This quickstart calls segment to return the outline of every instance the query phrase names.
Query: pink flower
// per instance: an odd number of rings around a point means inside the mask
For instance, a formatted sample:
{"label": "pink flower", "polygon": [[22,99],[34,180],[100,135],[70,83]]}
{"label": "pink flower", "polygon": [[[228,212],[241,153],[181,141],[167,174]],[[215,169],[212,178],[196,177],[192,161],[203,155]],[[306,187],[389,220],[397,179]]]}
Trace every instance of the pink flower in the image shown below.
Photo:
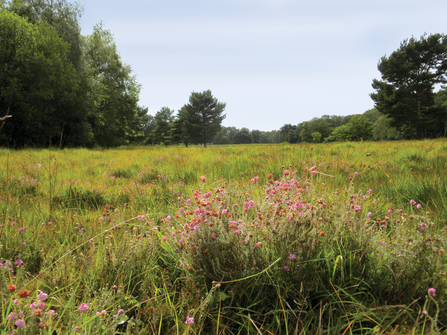
{"label": "pink flower", "polygon": [[421,209],[422,205],[421,207],[421,204],[417,204],[416,208],[419,209]]}
{"label": "pink flower", "polygon": [[106,310],[102,310],[101,312],[96,312],[96,315],[105,315],[106,314]]}
{"label": "pink flower", "polygon": [[39,309],[44,309],[45,307],[45,303],[44,302],[40,302],[39,305]]}
{"label": "pink flower", "polygon": [[262,245],[262,243],[261,242],[257,242],[256,245],[257,247],[261,247]]}
{"label": "pink flower", "polygon": [[236,229],[235,231],[234,229],[234,234],[239,234],[240,232],[240,231]]}
{"label": "pink flower", "polygon": [[372,213],[370,212],[368,212],[367,215],[368,218],[371,217]]}
{"label": "pink flower", "polygon": [[78,309],[79,312],[83,313],[87,311],[89,307],[90,306],[86,303],[81,303],[81,304]]}
{"label": "pink flower", "polygon": [[428,295],[433,297],[437,294],[434,293],[436,293],[436,289],[432,288],[429,288],[428,291]]}
{"label": "pink flower", "polygon": [[126,312],[122,309],[121,308],[118,312],[119,315],[121,315],[125,313]]}
{"label": "pink flower", "polygon": [[427,311],[424,310],[424,312],[423,310],[421,314],[424,316],[427,316],[428,315]]}
{"label": "pink flower", "polygon": [[165,243],[168,239],[167,237],[163,237],[162,239]]}
{"label": "pink flower", "polygon": [[14,321],[17,317],[15,312],[11,312],[7,317],[7,320],[12,321]]}
{"label": "pink flower", "polygon": [[212,239],[216,239],[216,236],[214,231],[211,236]]}
{"label": "pink flower", "polygon": [[294,258],[296,257],[295,254],[290,254],[289,257],[290,260],[296,259]]}
{"label": "pink flower", "polygon": [[417,203],[413,200],[414,199],[410,200],[410,205],[414,205]]}
{"label": "pink flower", "polygon": [[201,176],[200,179],[202,182],[205,182],[206,180],[205,176]]}
{"label": "pink flower", "polygon": [[41,292],[40,294],[39,292],[38,299],[41,301],[45,301],[47,298],[48,294]]}
{"label": "pink flower", "polygon": [[356,177],[358,177],[358,172],[355,172],[354,175]]}
{"label": "pink flower", "polygon": [[283,270],[290,271],[289,267],[287,266],[282,267],[285,269]]}
{"label": "pink flower", "polygon": [[19,259],[17,259],[14,264],[18,266],[19,266],[23,264],[23,261]]}
{"label": "pink flower", "polygon": [[47,314],[47,318],[54,317],[55,311],[54,310],[50,310]]}
{"label": "pink flower", "polygon": [[194,318],[190,317],[187,316],[186,319],[185,323],[186,325],[193,324],[194,322]]}
{"label": "pink flower", "polygon": [[113,284],[112,289],[117,290],[118,288],[115,284],[114,286]]}
{"label": "pink flower", "polygon": [[19,229],[18,227],[17,232],[21,232],[25,229],[22,227],[20,228]]}
{"label": "pink flower", "polygon": [[29,307],[34,310],[35,309],[37,309],[37,305],[35,301],[29,306]]}
{"label": "pink flower", "polygon": [[354,207],[355,212],[357,212],[361,210],[361,207],[357,205],[355,206]]}
{"label": "pink flower", "polygon": [[19,319],[15,321],[15,325],[20,328],[24,327],[25,326],[25,322],[23,320]]}

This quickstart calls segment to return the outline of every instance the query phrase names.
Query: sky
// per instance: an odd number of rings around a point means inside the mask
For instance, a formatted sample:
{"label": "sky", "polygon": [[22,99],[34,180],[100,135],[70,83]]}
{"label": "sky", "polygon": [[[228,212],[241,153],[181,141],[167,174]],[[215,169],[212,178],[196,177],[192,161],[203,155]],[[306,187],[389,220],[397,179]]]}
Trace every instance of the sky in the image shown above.
{"label": "sky", "polygon": [[398,49],[402,41],[411,37],[420,38],[423,34],[446,33],[447,0],[420,1],[412,0],[128,0],[77,0],[85,9],[80,21],[83,36],[91,34],[95,24],[102,22],[104,28],[112,32],[122,61],[130,66],[141,88],[139,105],[147,107],[151,116],[165,106],[177,111],[188,102],[191,93],[211,90],[214,97],[226,104],[224,126],[244,127],[263,131],[278,130],[285,124],[295,124],[325,115],[343,115],[360,114],[375,106],[369,95],[373,90],[371,83],[374,78],[380,79],[380,73],[377,69],[378,60]]}

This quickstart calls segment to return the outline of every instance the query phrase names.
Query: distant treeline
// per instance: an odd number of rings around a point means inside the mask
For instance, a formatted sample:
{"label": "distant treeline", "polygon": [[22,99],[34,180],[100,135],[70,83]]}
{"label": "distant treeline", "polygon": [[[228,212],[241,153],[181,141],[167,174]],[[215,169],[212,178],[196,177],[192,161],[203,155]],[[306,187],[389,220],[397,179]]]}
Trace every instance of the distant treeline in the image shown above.
{"label": "distant treeline", "polygon": [[[122,62],[111,32],[98,23],[90,36],[81,36],[79,20],[83,8],[76,2],[71,3],[66,0],[0,0],[0,146],[19,147],[30,146],[34,147],[57,146],[112,147],[131,144],[208,144],[279,143],[319,142],[432,138],[445,136],[447,124],[447,93],[443,85],[447,84],[447,38],[440,34],[422,36],[420,40],[412,38],[403,42],[397,51],[380,60],[378,67],[382,75],[382,80],[374,79],[372,85],[375,90],[371,95],[376,107],[360,115],[340,116],[327,115],[297,124],[286,124],[278,130],[266,131],[222,127],[225,105],[212,96],[211,91],[193,92],[188,103],[177,113],[165,106],[153,116],[148,114],[148,108],[138,105],[141,86],[133,75],[130,66]],[[435,87],[442,87],[437,93]]]}

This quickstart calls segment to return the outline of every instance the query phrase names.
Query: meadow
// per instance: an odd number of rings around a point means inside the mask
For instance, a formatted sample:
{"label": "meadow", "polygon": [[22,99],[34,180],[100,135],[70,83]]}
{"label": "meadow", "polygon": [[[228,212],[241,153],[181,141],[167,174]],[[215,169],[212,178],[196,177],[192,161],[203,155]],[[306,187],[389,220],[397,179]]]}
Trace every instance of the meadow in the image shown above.
{"label": "meadow", "polygon": [[414,141],[221,146],[199,147],[140,147],[103,150],[73,149],[35,149],[13,150],[0,148],[0,334],[435,334],[447,331],[446,249],[447,245],[447,140]]}

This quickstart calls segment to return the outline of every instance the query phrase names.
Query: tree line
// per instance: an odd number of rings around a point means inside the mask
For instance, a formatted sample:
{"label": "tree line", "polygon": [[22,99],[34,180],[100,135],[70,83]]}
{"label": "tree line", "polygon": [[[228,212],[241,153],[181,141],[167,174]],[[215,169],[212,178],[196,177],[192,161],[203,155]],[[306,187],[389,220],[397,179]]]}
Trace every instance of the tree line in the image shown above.
{"label": "tree line", "polygon": [[0,133],[0,144],[14,147],[31,146],[104,146],[108,147],[141,142],[144,138],[144,125],[148,122],[147,109],[138,105],[140,86],[133,75],[130,66],[123,63],[117,50],[112,33],[100,24],[95,25],[92,35],[82,37],[79,21],[83,9],[76,3],[72,4],[64,0],[13,0],[8,2],[2,1],[0,5],[0,113],[8,112],[11,116]]}
{"label": "tree line", "polygon": [[217,100],[209,90],[191,93],[188,103],[176,112],[165,106],[153,116],[148,113],[148,108],[138,105],[141,86],[136,80],[131,68],[121,60],[112,33],[101,24],[95,24],[92,35],[82,36],[79,21],[82,11],[81,5],[63,0],[0,0],[0,139],[0,144],[13,147],[34,146],[59,146],[112,147],[129,144],[203,144],[207,144],[289,143],[430,138],[445,136],[447,132],[447,92],[445,88],[447,68],[447,37],[441,34],[425,35],[418,39],[413,38],[403,41],[398,49],[389,56],[383,56],[377,64],[383,78],[373,80],[372,86],[375,91],[371,95],[376,107],[359,115],[339,116],[327,115],[297,124],[286,124],[278,130],[266,131],[222,127],[226,104]]}

